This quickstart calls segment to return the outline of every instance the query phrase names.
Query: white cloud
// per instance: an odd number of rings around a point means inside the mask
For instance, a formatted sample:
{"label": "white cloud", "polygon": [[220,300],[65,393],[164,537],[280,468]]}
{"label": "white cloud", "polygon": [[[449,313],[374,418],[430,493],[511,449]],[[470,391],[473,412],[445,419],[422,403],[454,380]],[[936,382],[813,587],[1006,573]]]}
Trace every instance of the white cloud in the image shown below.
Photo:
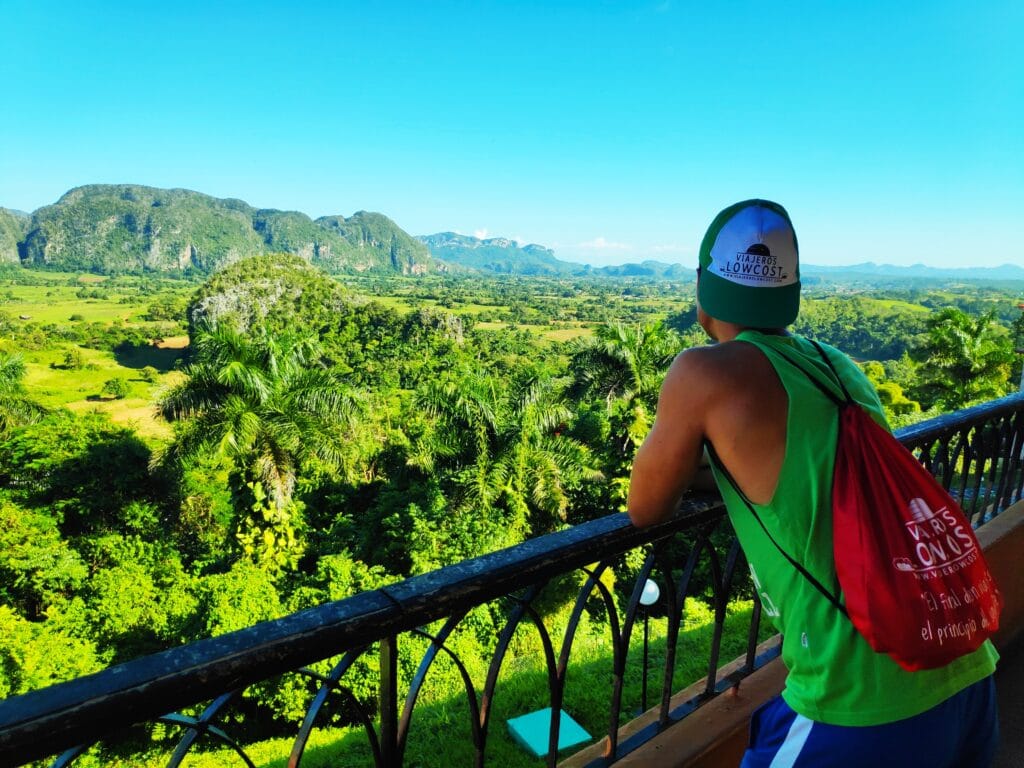
{"label": "white cloud", "polygon": [[598,236],[592,240],[577,244],[576,247],[584,250],[603,251],[626,251],[633,250],[633,246],[629,244],[611,241],[602,236]]}
{"label": "white cloud", "polygon": [[473,236],[480,240],[488,239],[489,235],[488,229],[484,228],[482,229],[474,230]]}

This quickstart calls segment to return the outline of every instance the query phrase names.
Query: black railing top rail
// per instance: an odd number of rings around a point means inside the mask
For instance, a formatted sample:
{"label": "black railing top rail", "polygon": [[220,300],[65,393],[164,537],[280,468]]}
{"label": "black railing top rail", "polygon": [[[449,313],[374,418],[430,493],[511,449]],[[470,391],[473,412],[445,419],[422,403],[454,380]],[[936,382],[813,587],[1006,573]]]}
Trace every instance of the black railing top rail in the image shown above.
{"label": "black railing top rail", "polygon": [[[0,766],[21,764],[82,743],[101,739],[133,723],[158,719],[165,714],[327,658],[333,657],[425,625],[549,579],[719,518],[723,511],[720,498],[709,493],[689,496],[673,519],[644,530],[633,527],[625,514],[615,514],[381,588],[226,634],[130,661],[90,675],[0,702]],[[908,448],[927,450],[928,445],[1015,417],[1010,447],[1014,477],[1020,472],[1021,433],[1024,429],[1024,392],[903,429],[897,435]]]}
{"label": "black railing top rail", "polygon": [[1024,391],[1000,399],[932,419],[899,431],[898,436],[906,447],[917,454],[919,459],[960,504],[967,517],[977,527],[1024,495]]}
{"label": "black railing top rail", "polygon": [[898,430],[896,435],[904,445],[912,450],[923,443],[937,439],[963,429],[998,418],[1010,415],[1024,408],[1024,390],[965,409],[933,418]]}

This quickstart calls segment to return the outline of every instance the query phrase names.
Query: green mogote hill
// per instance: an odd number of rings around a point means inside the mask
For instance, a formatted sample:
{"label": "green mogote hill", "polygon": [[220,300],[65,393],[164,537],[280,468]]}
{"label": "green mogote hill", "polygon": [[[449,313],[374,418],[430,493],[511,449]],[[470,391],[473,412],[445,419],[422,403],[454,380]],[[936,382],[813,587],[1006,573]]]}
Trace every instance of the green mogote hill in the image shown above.
{"label": "green mogote hill", "polygon": [[0,262],[20,262],[25,266],[108,274],[131,273],[208,273],[250,256],[273,252],[292,253],[332,273],[370,272],[425,274],[442,270],[426,248],[382,214],[359,211],[350,217],[328,216],[314,220],[300,212],[253,208],[242,200],[217,198],[189,190],[156,188],[136,185],[88,185],[69,190],[55,204],[38,209],[28,218],[0,208]]}
{"label": "green mogote hill", "polygon": [[17,263],[19,259],[18,245],[24,238],[30,219],[28,215],[20,212],[0,207],[0,264],[9,263]]}

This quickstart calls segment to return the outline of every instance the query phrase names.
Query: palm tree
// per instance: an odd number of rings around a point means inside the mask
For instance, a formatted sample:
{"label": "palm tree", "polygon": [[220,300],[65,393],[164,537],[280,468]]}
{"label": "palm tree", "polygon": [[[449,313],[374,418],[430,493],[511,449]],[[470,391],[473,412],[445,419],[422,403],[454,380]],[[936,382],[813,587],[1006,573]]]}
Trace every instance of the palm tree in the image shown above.
{"label": "palm tree", "polygon": [[24,360],[20,355],[0,352],[0,438],[16,427],[36,421],[48,412],[45,408],[27,397],[22,382],[25,372]]}
{"label": "palm tree", "polygon": [[661,384],[671,362],[682,346],[678,335],[659,322],[645,325],[608,324],[597,326],[594,337],[579,339],[571,351],[570,368],[575,378],[570,393],[580,399],[601,398],[613,422],[613,432],[623,454],[631,454],[631,445],[636,446],[645,437],[654,413]]}
{"label": "palm tree", "polygon": [[548,530],[567,517],[570,487],[584,480],[601,480],[601,473],[593,469],[587,448],[563,432],[572,415],[560,398],[555,382],[546,376],[532,376],[508,387],[479,372],[462,372],[424,385],[416,394],[416,406],[434,420],[434,428],[414,445],[409,461],[424,470],[438,472],[441,462],[460,493],[459,511],[485,514],[500,509],[509,514],[502,522],[512,533],[521,536],[532,526],[535,533]]}
{"label": "palm tree", "polygon": [[531,512],[536,524],[549,528],[566,519],[569,503],[568,488],[581,482],[603,480],[603,473],[593,468],[589,451],[582,443],[565,435],[564,431],[573,414],[561,400],[553,379],[545,377],[527,379],[511,393],[509,417],[499,445],[500,449],[495,464],[496,473],[509,497]]}
{"label": "palm tree", "polygon": [[230,458],[248,481],[258,481],[278,510],[290,503],[299,467],[312,458],[333,469],[342,465],[348,430],[352,428],[358,408],[355,399],[333,374],[320,365],[314,340],[295,336],[244,335],[231,325],[214,325],[202,329],[196,334],[194,362],[184,370],[188,379],[166,391],[157,402],[157,411],[169,421],[183,422],[171,451],[181,460],[211,451]]}
{"label": "palm tree", "polygon": [[610,407],[616,399],[630,402],[637,399],[652,408],[656,405],[658,389],[671,361],[680,348],[678,336],[659,322],[645,325],[616,323],[597,326],[593,337],[579,339],[573,346],[571,367],[575,377],[574,390],[578,395],[603,397]]}
{"label": "palm tree", "polygon": [[997,321],[993,311],[975,318],[956,308],[945,308],[928,319],[927,326],[927,339],[921,350],[925,358],[919,370],[922,381],[921,390],[945,408],[955,411],[977,401],[1000,396],[1006,393],[1013,359],[1013,342],[1011,336]]}

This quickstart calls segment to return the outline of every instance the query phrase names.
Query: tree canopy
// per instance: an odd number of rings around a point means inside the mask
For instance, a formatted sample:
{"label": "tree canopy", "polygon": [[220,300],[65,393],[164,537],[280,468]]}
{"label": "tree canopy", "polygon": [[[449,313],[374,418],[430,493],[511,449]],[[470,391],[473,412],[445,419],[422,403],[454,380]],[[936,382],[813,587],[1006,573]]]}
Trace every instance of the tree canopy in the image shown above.
{"label": "tree canopy", "polygon": [[955,410],[979,401],[1001,396],[1006,393],[1014,357],[1013,342],[1007,330],[996,322],[993,311],[974,318],[957,308],[946,308],[931,316],[927,322],[927,338],[918,351],[920,361],[918,390],[931,398],[945,409]]}

